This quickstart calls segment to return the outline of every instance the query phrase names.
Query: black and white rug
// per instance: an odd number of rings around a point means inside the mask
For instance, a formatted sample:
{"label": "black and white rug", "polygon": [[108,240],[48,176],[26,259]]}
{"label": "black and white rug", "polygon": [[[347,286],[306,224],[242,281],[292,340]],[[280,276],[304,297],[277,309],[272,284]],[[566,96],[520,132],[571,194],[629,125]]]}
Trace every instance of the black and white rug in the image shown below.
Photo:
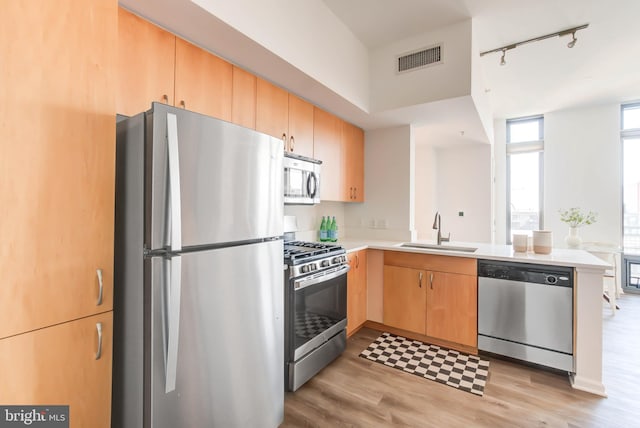
{"label": "black and white rug", "polygon": [[478,357],[447,349],[398,336],[385,332],[372,343],[361,353],[360,357],[431,380],[477,395],[482,396],[488,375],[489,361]]}

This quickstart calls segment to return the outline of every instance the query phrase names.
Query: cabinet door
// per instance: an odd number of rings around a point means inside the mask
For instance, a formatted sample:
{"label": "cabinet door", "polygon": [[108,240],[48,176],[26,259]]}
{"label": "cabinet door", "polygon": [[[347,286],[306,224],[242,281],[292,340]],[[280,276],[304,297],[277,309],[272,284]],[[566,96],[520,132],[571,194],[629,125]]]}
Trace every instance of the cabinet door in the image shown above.
{"label": "cabinet door", "polygon": [[[62,0],[54,2],[3,2],[0,24],[4,34],[11,34],[11,42],[0,41],[0,58],[4,58],[0,73],[3,82],[0,106],[0,168],[2,179],[0,187],[0,271],[2,278],[0,289],[0,338],[9,336],[112,309],[112,287],[115,166],[115,116],[117,5],[113,0],[85,2]],[[98,288],[97,268],[103,271],[103,303],[97,306]]]}
{"label": "cabinet door", "polygon": [[348,259],[351,269],[348,274],[347,319],[347,334],[350,334],[367,320],[366,279],[366,252],[365,250],[353,253],[348,255]]}
{"label": "cabinet door", "polygon": [[236,124],[252,129],[256,128],[256,76],[240,68],[233,66],[232,87],[232,112],[231,121]]}
{"label": "cabinet door", "polygon": [[218,57],[177,37],[176,42],[175,87],[175,105],[183,108],[231,122],[232,76],[232,65]]}
{"label": "cabinet door", "polygon": [[[65,323],[0,340],[0,378],[2,382],[0,389],[0,402],[4,405],[69,405],[70,427],[109,427],[111,411],[112,337],[112,311],[97,315]],[[97,325],[101,324],[101,356],[97,359],[99,342]]]}
{"label": "cabinet door", "polygon": [[288,150],[297,154],[309,157],[313,157],[313,135],[314,109],[313,105],[289,93],[289,119],[288,128],[289,132],[288,137]]}
{"label": "cabinet door", "polygon": [[426,333],[429,336],[473,347],[477,347],[477,276],[438,272],[427,272],[428,278]]}
{"label": "cabinet door", "polygon": [[[288,118],[289,114],[288,109],[289,96],[288,92],[258,77],[257,82],[256,109],[256,130],[273,136],[277,138],[288,139]],[[285,141],[285,151],[287,148],[287,141]]]}
{"label": "cabinet door", "polygon": [[348,201],[344,197],[344,176],[342,142],[341,135],[342,121],[337,117],[321,109],[314,107],[314,157],[323,162],[321,166],[321,181],[320,186],[321,200],[340,201]]}
{"label": "cabinet door", "polygon": [[116,111],[121,114],[129,116],[148,110],[154,100],[174,105],[174,86],[175,36],[123,9],[118,7],[118,35],[117,44],[118,52],[116,98]]}
{"label": "cabinet door", "polygon": [[426,311],[426,274],[423,270],[385,265],[384,270],[383,301],[383,321],[386,325],[421,334],[425,334]]}
{"label": "cabinet door", "polygon": [[344,199],[353,202],[364,202],[364,134],[363,130],[350,123],[343,122],[343,139],[345,158],[344,157],[343,167],[346,173],[346,177],[344,189]]}

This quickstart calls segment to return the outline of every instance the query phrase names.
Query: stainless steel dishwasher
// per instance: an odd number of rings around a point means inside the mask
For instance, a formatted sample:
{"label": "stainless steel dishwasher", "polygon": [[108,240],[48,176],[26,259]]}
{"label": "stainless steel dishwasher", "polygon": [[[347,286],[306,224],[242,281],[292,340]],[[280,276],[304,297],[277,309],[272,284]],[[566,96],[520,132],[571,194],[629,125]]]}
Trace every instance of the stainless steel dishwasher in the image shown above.
{"label": "stainless steel dishwasher", "polygon": [[484,260],[478,260],[478,349],[574,373],[573,338],[573,294],[574,274],[572,268],[524,263]]}

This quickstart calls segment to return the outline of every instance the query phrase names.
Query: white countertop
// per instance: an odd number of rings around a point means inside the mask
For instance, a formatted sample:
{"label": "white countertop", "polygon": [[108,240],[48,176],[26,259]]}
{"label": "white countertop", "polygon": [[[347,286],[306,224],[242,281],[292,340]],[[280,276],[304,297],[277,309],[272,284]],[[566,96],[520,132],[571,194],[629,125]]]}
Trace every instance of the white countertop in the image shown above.
{"label": "white countertop", "polygon": [[[538,254],[531,252],[524,253],[514,252],[512,245],[505,245],[481,243],[455,242],[443,243],[442,247],[452,246],[477,248],[476,252],[468,252],[445,250],[401,247],[402,242],[359,239],[342,239],[337,242],[350,252],[368,249],[402,251],[416,253],[444,255],[458,257],[509,261],[586,268],[593,268],[605,270],[612,267],[599,258],[584,250],[553,248],[551,254]],[[416,241],[419,243],[432,245],[436,242],[422,241]]]}

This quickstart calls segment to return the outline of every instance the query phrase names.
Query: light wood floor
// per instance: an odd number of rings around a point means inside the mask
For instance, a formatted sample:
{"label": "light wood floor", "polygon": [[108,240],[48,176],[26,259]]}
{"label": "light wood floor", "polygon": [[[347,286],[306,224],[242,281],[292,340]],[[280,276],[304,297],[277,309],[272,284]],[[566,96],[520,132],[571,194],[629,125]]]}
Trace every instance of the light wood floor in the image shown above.
{"label": "light wood floor", "polygon": [[365,328],[350,338],[345,353],[296,392],[287,394],[285,400],[285,418],[282,427],[375,427],[396,426],[431,427],[640,427],[640,295],[624,295],[618,301],[621,308],[614,317],[608,306],[603,306],[604,328],[604,382],[609,398],[603,398],[571,389],[567,375],[491,357],[490,373],[484,396],[480,397],[359,358],[358,354],[378,336],[379,332]]}

